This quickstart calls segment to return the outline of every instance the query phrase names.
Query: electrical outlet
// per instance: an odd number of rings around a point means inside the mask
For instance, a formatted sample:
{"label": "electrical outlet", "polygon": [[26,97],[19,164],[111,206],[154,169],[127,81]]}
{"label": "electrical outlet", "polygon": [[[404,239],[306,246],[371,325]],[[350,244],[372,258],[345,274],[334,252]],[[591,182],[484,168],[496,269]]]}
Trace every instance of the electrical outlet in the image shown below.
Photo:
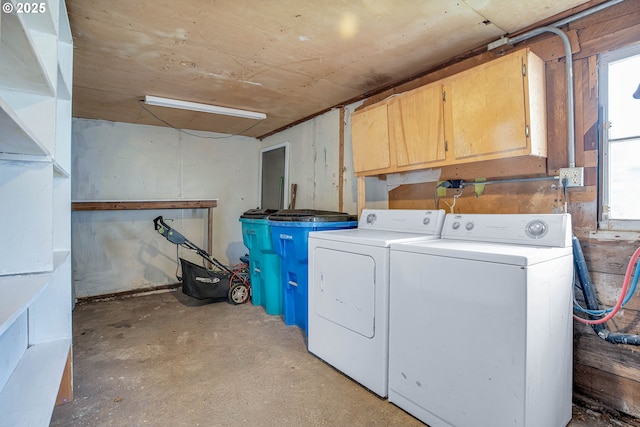
{"label": "electrical outlet", "polygon": [[559,176],[560,182],[561,185],[565,185],[567,187],[579,187],[584,185],[584,167],[573,167],[571,168],[561,168]]}

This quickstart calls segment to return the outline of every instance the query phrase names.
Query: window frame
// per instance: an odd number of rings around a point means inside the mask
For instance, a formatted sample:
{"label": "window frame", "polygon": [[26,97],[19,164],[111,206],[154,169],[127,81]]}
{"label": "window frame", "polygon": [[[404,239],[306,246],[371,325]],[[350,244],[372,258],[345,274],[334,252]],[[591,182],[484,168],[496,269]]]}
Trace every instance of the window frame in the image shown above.
{"label": "window frame", "polygon": [[[600,123],[600,138],[601,142],[600,153],[600,173],[599,186],[600,191],[598,215],[598,226],[599,230],[623,231],[640,231],[640,219],[611,219],[608,214],[609,210],[610,184],[610,158],[609,154],[612,141],[609,138],[608,126],[609,120],[608,113],[608,68],[609,64],[631,56],[640,55],[640,44],[634,44],[603,53],[598,56],[598,71],[599,75],[598,80]],[[623,141],[624,138],[613,140],[614,143],[618,141]]]}

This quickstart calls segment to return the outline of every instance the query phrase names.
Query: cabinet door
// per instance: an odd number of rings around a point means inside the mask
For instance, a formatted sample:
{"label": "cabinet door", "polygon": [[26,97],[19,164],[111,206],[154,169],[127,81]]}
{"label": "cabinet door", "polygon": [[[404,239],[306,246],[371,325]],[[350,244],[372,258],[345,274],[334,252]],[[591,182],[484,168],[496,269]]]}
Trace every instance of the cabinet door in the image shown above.
{"label": "cabinet door", "polygon": [[477,67],[452,77],[445,86],[445,120],[447,124],[447,144],[452,148],[456,161],[481,160],[477,157],[495,158],[521,154],[529,148],[528,133],[526,88],[524,70],[526,63],[526,51],[520,51]]}
{"label": "cabinet door", "polygon": [[351,118],[352,122],[352,143],[354,170],[356,174],[369,171],[389,168],[391,164],[390,161],[389,138],[387,115],[387,106],[385,102],[379,104],[375,104],[362,110],[354,112]]}
{"label": "cabinet door", "polygon": [[427,164],[445,159],[442,84],[431,84],[399,95],[391,99],[388,104],[389,131],[391,143],[391,147],[395,150],[397,167]]}

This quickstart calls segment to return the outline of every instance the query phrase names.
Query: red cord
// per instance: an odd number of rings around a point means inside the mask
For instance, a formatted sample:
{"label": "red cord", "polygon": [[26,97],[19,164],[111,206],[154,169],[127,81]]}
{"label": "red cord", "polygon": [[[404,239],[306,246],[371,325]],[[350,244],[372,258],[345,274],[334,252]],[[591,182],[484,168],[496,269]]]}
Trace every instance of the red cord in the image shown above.
{"label": "red cord", "polygon": [[248,264],[242,263],[240,263],[235,265],[230,268],[233,273],[230,280],[230,283],[232,283],[234,278],[237,279],[248,288],[250,288],[250,282],[245,279],[241,274],[244,270],[248,269]]}
{"label": "red cord", "polygon": [[619,297],[612,311],[603,318],[594,320],[586,319],[573,315],[574,319],[582,323],[590,325],[602,324],[609,320],[616,315],[622,305],[624,299],[627,293],[633,270],[633,268],[637,261],[640,256],[640,249],[638,247],[632,256],[627,268],[622,289]]}

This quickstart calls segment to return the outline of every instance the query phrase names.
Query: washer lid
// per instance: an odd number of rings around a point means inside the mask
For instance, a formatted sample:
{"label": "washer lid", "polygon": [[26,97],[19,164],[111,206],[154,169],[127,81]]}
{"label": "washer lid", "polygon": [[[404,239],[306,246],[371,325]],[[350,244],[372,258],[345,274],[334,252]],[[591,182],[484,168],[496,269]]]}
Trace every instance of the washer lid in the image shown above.
{"label": "washer lid", "polygon": [[565,256],[572,256],[572,247],[560,247],[526,246],[511,244],[449,240],[433,240],[431,241],[395,243],[391,243],[391,251],[438,256],[461,259],[505,264],[525,267]]}
{"label": "washer lid", "polygon": [[356,228],[351,229],[320,231],[313,231],[309,233],[309,239],[325,240],[330,241],[359,244],[371,246],[389,247],[391,243],[398,242],[418,241],[438,239],[440,235],[429,235],[418,233],[400,232],[370,229]]}

